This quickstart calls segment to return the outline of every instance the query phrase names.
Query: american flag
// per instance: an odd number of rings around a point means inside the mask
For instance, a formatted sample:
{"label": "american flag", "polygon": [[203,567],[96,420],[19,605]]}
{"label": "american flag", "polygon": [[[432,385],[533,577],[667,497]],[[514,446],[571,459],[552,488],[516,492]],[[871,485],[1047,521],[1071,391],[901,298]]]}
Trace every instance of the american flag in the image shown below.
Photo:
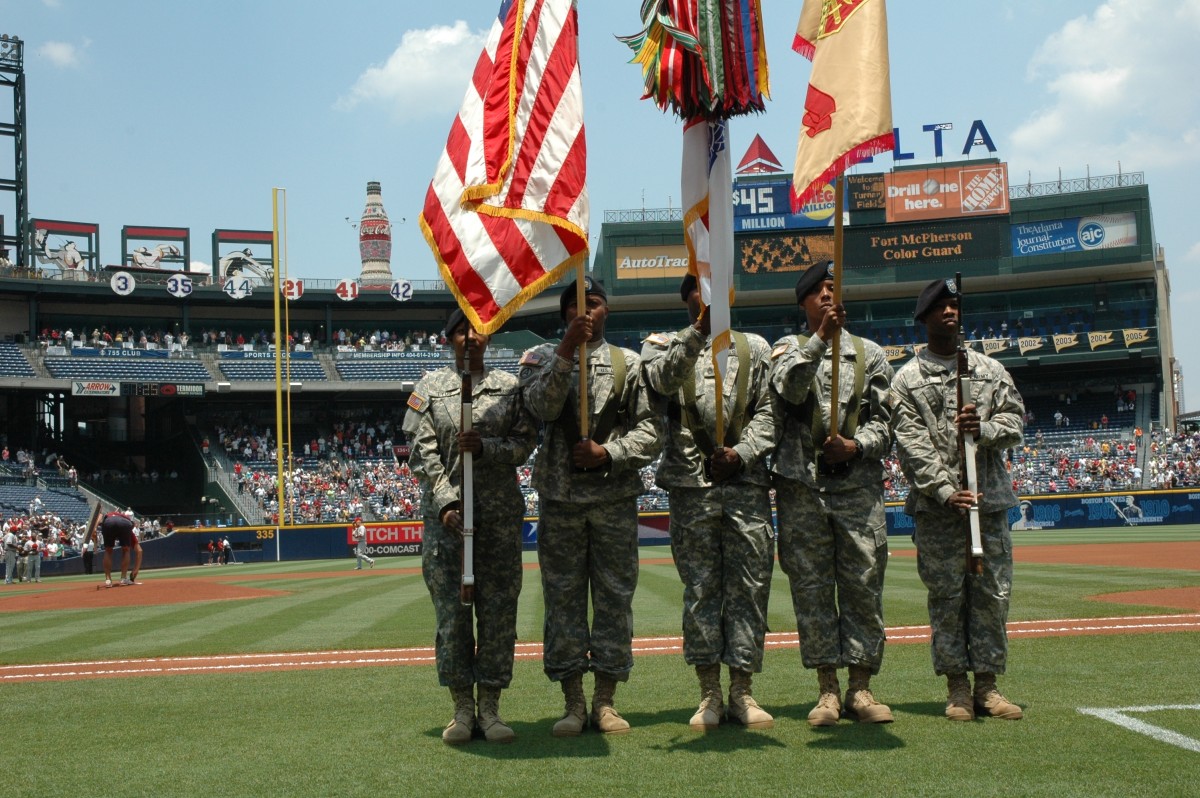
{"label": "american flag", "polygon": [[688,121],[684,128],[682,180],[685,238],[689,258],[688,271],[697,277],[703,303],[709,308],[714,366],[719,379],[724,379],[730,339],[730,307],[733,301],[733,249],[732,170],[728,139],[728,120],[710,121],[697,117]]}
{"label": "american flag", "polygon": [[578,61],[578,26],[574,0],[503,0],[426,195],[419,223],[447,284],[477,331],[493,333],[525,302],[556,281],[564,271],[587,261],[589,208],[585,183],[586,161],[582,94]]}

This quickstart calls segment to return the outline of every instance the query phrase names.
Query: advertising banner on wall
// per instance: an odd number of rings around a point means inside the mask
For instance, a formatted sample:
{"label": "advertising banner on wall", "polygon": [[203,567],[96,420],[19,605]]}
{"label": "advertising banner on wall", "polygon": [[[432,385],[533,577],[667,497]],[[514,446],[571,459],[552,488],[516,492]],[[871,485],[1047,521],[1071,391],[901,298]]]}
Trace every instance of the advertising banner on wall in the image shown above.
{"label": "advertising banner on wall", "polygon": [[790,194],[793,186],[789,177],[768,181],[736,181],[733,189],[734,219],[734,232],[746,232],[793,229],[833,226],[834,221],[834,185],[826,184],[825,189],[801,208],[797,214],[790,211]]}
{"label": "advertising banner on wall", "polygon": [[[1085,494],[1027,497],[1007,512],[1012,531],[1072,529],[1091,527],[1127,527],[1200,523],[1200,493],[1186,490],[1153,492],[1148,491],[1105,494]],[[903,505],[885,507],[889,534],[913,534],[913,519],[903,513]]]}
{"label": "advertising banner on wall", "polygon": [[687,263],[688,259],[686,247],[681,243],[677,245],[636,246],[616,247],[616,280],[631,279],[679,278],[687,273]]}
{"label": "advertising banner on wall", "polygon": [[950,166],[889,173],[884,176],[886,196],[886,218],[888,222],[902,222],[957,217],[966,217],[1009,213],[1007,164],[999,163],[974,166]]}
{"label": "advertising banner on wall", "polygon": [[1012,253],[1014,257],[1025,257],[1037,255],[1086,251],[1138,245],[1136,217],[1133,212],[1125,213],[1087,216],[1034,222],[1011,225]]}
{"label": "advertising banner on wall", "polygon": [[[423,522],[417,521],[392,522],[391,523],[366,525],[367,552],[369,556],[405,556],[421,554],[421,549],[423,538]],[[345,528],[347,546],[354,547],[356,543],[353,538],[353,524]]]}

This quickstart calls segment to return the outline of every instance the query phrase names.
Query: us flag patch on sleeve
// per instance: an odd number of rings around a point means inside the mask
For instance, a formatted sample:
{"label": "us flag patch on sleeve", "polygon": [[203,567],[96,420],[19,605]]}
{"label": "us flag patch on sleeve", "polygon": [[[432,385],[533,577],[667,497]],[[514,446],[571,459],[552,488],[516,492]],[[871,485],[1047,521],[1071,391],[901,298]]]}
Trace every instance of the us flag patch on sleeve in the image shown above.
{"label": "us flag patch on sleeve", "polygon": [[644,339],[645,341],[658,346],[668,346],[671,340],[670,336],[662,333],[655,333],[648,336]]}
{"label": "us flag patch on sleeve", "polygon": [[542,360],[542,356],[537,352],[533,350],[530,350],[525,352],[518,364],[519,366],[534,365],[539,365]]}
{"label": "us flag patch on sleeve", "polygon": [[410,394],[406,405],[411,409],[417,412],[423,412],[427,409],[428,402],[425,398],[414,392]]}
{"label": "us flag patch on sleeve", "polygon": [[771,354],[771,358],[774,359],[778,357],[784,353],[787,348],[787,344],[779,344],[772,350]]}

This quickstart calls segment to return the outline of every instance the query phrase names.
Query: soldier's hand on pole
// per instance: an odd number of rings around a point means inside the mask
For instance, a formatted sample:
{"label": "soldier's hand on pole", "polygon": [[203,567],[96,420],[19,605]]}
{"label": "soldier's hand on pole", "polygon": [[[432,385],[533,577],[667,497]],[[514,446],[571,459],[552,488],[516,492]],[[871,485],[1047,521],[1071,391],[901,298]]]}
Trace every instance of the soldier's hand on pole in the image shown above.
{"label": "soldier's hand on pole", "polygon": [[482,454],[482,438],[477,430],[471,429],[472,430],[463,431],[458,434],[458,441],[460,453],[469,453],[477,455]]}
{"label": "soldier's hand on pole", "polygon": [[719,447],[714,452],[711,459],[712,479],[714,483],[721,482],[735,477],[742,472],[742,462],[739,455],[734,449],[727,447]]}
{"label": "soldier's hand on pole", "polygon": [[462,514],[457,508],[452,507],[444,510],[441,516],[441,522],[446,529],[462,534],[464,528]]}
{"label": "soldier's hand on pole", "polygon": [[835,332],[844,328],[846,320],[845,306],[839,303],[835,303],[827,308],[823,316],[817,331],[818,336],[826,343],[829,343]]}
{"label": "soldier's hand on pole", "polygon": [[968,490],[962,489],[952,494],[946,501],[946,506],[964,513],[977,503],[980,498],[982,498],[982,493],[975,494]]}
{"label": "soldier's hand on pole", "polygon": [[823,456],[828,463],[839,464],[851,460],[858,452],[858,443],[852,438],[847,438],[840,435],[827,438],[823,445]]}
{"label": "soldier's hand on pole", "polygon": [[607,450],[593,440],[584,438],[577,442],[572,449],[572,457],[574,466],[583,469],[597,469],[609,463],[609,455]]}
{"label": "soldier's hand on pole", "polygon": [[979,439],[981,428],[981,420],[975,404],[971,403],[963,406],[956,417],[956,423],[960,431],[965,434],[971,434],[975,439]]}
{"label": "soldier's hand on pole", "polygon": [[578,349],[589,341],[593,334],[593,323],[591,317],[588,313],[581,313],[569,322],[559,345],[555,353],[566,360],[574,360]]}
{"label": "soldier's hand on pole", "polygon": [[702,306],[700,313],[696,321],[693,325],[695,329],[707,338],[711,333],[711,314],[708,306]]}

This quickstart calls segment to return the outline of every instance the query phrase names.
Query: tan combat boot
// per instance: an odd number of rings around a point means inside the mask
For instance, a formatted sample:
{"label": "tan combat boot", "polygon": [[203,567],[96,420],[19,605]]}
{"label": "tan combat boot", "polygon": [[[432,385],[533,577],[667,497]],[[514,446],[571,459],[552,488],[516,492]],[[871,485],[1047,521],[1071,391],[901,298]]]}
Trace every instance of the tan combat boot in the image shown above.
{"label": "tan combat boot", "polygon": [[501,688],[489,686],[480,685],[478,689],[478,726],[484,733],[485,739],[489,742],[511,743],[515,738],[515,734],[512,728],[503,721],[499,714],[499,703]]}
{"label": "tan combat boot", "polygon": [[731,683],[730,688],[728,714],[731,719],[751,729],[769,729],[774,727],[773,717],[759,706],[753,698],[751,694],[752,673],[741,669],[730,668]]}
{"label": "tan combat boot", "polygon": [[869,668],[852,664],[849,668],[849,684],[844,704],[847,715],[865,723],[891,723],[894,719],[891,711],[888,706],[877,701],[869,688],[871,673]]}
{"label": "tan combat boot", "polygon": [[596,672],[591,715],[591,725],[604,734],[622,734],[630,732],[630,724],[620,716],[614,707],[614,696],[617,686],[617,680],[610,676]]}
{"label": "tan combat boot", "polygon": [[836,667],[829,665],[817,667],[817,672],[819,687],[819,698],[817,704],[810,712],[808,716],[808,724],[815,727],[836,725],[840,717],[841,707],[840,687]]}
{"label": "tan combat boot", "polygon": [[974,700],[974,710],[980,715],[1012,720],[1018,720],[1023,718],[1023,712],[1021,708],[1004,697],[996,687],[996,675],[991,673],[975,673]]}
{"label": "tan combat boot", "polygon": [[451,745],[461,745],[469,742],[476,724],[475,715],[475,700],[472,686],[450,688],[455,707],[454,717],[443,731],[442,738],[444,743]]}
{"label": "tan combat boot", "polygon": [[702,732],[717,729],[725,713],[725,707],[722,695],[722,688],[720,680],[721,669],[720,662],[715,664],[695,666],[701,689],[701,701],[697,710],[689,721],[690,727],[696,731]]}
{"label": "tan combat boot", "polygon": [[552,734],[557,737],[573,737],[581,734],[586,725],[587,717],[587,707],[583,691],[581,674],[575,674],[561,681],[561,685],[565,700],[565,709],[564,716],[554,724]]}
{"label": "tan combat boot", "polygon": [[970,684],[966,674],[947,674],[948,698],[945,714],[947,718],[953,721],[973,721],[975,716]]}

